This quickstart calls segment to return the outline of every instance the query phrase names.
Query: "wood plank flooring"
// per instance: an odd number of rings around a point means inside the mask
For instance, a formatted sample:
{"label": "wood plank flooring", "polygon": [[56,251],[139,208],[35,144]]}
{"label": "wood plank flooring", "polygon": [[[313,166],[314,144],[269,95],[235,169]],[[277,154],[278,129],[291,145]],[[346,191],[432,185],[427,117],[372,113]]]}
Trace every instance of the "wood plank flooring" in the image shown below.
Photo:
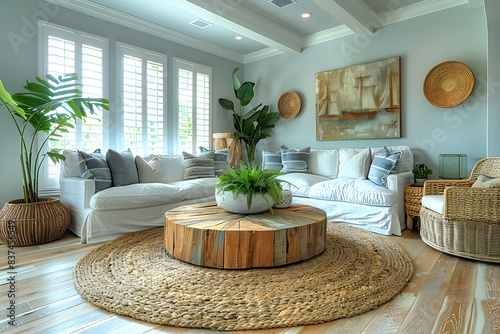
{"label": "wood plank flooring", "polygon": [[[431,248],[422,242],[417,232],[405,230],[402,237],[386,237],[400,246],[409,254],[414,266],[413,277],[402,293],[388,303],[365,314],[317,325],[255,331],[260,334],[367,333],[500,333],[500,265],[468,260],[447,255]],[[0,332],[11,333],[172,333],[194,334],[199,333],[219,333],[209,330],[177,328],[152,324],[113,314],[94,306],[81,297],[75,289],[72,280],[72,271],[77,261],[85,254],[101,244],[81,244],[79,239],[68,231],[62,239],[44,245],[14,248],[16,259],[16,327],[9,325],[8,320],[9,293],[7,247],[0,244]],[[248,331],[235,331],[231,333],[248,333]]]}

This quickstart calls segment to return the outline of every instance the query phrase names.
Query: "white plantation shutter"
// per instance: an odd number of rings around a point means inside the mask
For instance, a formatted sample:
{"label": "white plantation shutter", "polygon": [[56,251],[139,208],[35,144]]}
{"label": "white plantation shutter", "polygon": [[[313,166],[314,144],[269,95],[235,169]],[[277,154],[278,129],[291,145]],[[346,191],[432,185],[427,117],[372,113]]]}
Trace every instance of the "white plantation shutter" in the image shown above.
{"label": "white plantation shutter", "polygon": [[120,51],[120,60],[121,66],[119,70],[121,74],[122,88],[121,92],[123,104],[122,108],[123,132],[123,149],[130,148],[134,155],[161,154],[165,153],[165,134],[164,111],[165,87],[164,81],[165,73],[166,56],[118,43],[118,47]]}
{"label": "white plantation shutter", "polygon": [[178,87],[177,94],[178,132],[178,142],[177,153],[184,151],[192,153],[196,153],[199,146],[210,147],[211,139],[211,129],[210,125],[211,109],[211,68],[177,59],[175,61]]}
{"label": "white plantation shutter", "polygon": [[[40,65],[40,76],[44,76],[49,73],[56,77],[60,75],[71,73],[78,73],[82,92],[84,97],[107,97],[107,73],[105,69],[105,62],[107,55],[107,39],[59,26],[46,22],[40,21],[40,52],[43,56]],[[103,149],[107,147],[108,136],[105,130],[107,117],[98,111],[97,115],[87,118],[85,123],[80,121],[75,124],[75,128],[64,134],[62,138],[48,143],[48,148],[76,148],[91,152],[98,148]],[[50,194],[58,191],[59,165],[54,165],[47,157],[41,173],[40,194]]]}

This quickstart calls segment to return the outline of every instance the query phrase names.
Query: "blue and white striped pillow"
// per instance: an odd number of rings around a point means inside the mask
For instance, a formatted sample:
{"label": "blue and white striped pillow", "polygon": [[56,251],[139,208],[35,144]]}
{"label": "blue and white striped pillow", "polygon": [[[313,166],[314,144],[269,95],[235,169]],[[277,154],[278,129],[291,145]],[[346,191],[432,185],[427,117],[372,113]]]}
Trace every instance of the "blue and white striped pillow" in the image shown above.
{"label": "blue and white striped pillow", "polygon": [[267,151],[262,151],[262,169],[264,170],[268,169],[273,170],[280,170],[283,168],[281,156],[281,153],[279,152],[276,153]]}
{"label": "blue and white striped pillow", "polygon": [[401,154],[401,152],[390,153],[386,146],[384,148],[385,154],[383,155],[380,154],[373,157],[372,163],[368,175],[368,179],[380,186],[387,187],[387,178],[391,171],[395,169],[398,163],[398,160]]}
{"label": "blue and white striped pillow", "polygon": [[311,148],[309,147],[299,150],[290,149],[284,145],[280,147],[281,153],[281,158],[283,166],[281,173],[310,173],[308,166],[308,162]]}

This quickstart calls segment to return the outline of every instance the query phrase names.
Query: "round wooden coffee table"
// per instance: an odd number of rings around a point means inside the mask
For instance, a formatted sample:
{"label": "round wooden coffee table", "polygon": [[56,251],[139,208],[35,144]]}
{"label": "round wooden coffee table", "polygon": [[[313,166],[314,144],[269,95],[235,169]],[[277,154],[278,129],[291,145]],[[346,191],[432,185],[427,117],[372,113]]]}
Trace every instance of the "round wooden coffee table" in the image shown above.
{"label": "round wooden coffee table", "polygon": [[280,266],[308,259],[324,251],[326,234],[326,213],[322,210],[311,206],[295,204],[285,209],[274,209],[274,216],[268,211],[263,213],[251,215],[236,214],[228,212],[217,206],[215,202],[182,206],[167,212],[165,216],[164,242],[167,252],[174,257],[186,262],[202,266],[227,269],[237,269]]}

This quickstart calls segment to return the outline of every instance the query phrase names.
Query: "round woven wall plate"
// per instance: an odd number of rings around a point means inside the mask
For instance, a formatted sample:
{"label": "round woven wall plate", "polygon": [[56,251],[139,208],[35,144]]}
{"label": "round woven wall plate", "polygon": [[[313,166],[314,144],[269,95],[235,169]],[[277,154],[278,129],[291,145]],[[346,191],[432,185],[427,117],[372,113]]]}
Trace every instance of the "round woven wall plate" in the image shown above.
{"label": "round woven wall plate", "polygon": [[292,91],[285,91],[280,97],[278,101],[278,111],[284,118],[289,119],[296,117],[300,110],[301,106],[301,102],[298,94]]}
{"label": "round woven wall plate", "polygon": [[468,66],[458,61],[448,61],[439,64],[432,68],[427,75],[424,81],[423,88],[424,95],[429,102],[435,106],[443,108],[447,108],[457,106],[466,100],[472,92],[474,87],[474,75]]}

